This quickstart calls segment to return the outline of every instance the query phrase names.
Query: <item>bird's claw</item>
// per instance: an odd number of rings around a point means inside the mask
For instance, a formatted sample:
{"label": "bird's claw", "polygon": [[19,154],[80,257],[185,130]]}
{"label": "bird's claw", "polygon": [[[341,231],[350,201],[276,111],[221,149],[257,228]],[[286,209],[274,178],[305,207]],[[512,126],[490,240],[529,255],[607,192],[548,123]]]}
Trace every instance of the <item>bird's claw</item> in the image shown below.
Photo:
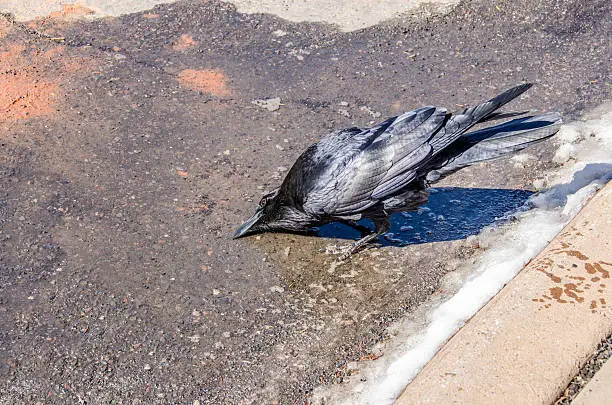
{"label": "bird's claw", "polygon": [[352,252],[350,251],[348,251],[339,256],[338,260],[341,262],[342,262],[348,259],[352,254]]}
{"label": "bird's claw", "polygon": [[351,257],[353,254],[366,249],[377,248],[382,246],[382,244],[373,242],[362,244],[356,243],[345,246],[340,249],[344,251],[339,257],[339,261],[344,261]]}

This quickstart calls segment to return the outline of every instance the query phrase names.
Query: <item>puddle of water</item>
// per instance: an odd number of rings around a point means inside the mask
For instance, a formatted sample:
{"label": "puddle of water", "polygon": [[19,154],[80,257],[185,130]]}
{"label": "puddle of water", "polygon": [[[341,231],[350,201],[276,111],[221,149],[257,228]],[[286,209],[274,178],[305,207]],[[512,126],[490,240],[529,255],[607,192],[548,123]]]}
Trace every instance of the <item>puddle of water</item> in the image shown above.
{"label": "puddle of water", "polygon": [[[390,217],[391,227],[389,232],[380,238],[380,243],[385,246],[398,246],[463,239],[469,236],[479,234],[482,229],[494,223],[507,219],[508,214],[515,212],[524,204],[533,193],[525,190],[502,189],[466,188],[447,187],[430,189],[429,203],[420,207],[418,211],[395,213]],[[329,238],[357,240],[361,236],[358,231],[347,225],[340,223],[330,223],[319,228],[316,235],[322,237]],[[360,220],[359,224],[373,228],[370,220]]]}

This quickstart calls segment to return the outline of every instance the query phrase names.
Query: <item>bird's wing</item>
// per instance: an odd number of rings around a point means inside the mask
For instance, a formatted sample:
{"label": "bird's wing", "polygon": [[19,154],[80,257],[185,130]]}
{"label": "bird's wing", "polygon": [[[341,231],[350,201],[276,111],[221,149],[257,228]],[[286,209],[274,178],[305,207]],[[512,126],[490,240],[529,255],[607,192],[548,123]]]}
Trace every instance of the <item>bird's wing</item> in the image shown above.
{"label": "bird's wing", "polygon": [[361,212],[381,200],[398,192],[416,178],[419,169],[454,142],[475,124],[490,117],[496,110],[531,87],[530,83],[514,87],[484,103],[463,110],[453,115],[448,114],[444,108],[425,107],[391,118],[372,128],[348,133],[332,134],[324,139],[314,148],[314,156],[323,157],[321,167],[325,169],[318,173],[307,194],[304,208],[314,213],[341,216],[346,216]]}
{"label": "bird's wing", "polygon": [[327,186],[309,196],[309,202],[321,207],[325,213],[332,215],[349,215],[363,210],[376,203],[379,195],[383,195],[403,186],[413,179],[416,173],[416,167],[431,154],[432,148],[426,143],[443,124],[446,118],[446,109],[432,107],[424,107],[387,120],[383,124],[354,135],[355,140],[359,143],[358,150],[346,163],[342,170],[335,170]]}
{"label": "bird's wing", "polygon": [[463,110],[450,116],[439,130],[430,132],[431,136],[426,143],[411,152],[406,158],[406,164],[400,164],[394,163],[381,182],[372,193],[372,198],[379,200],[391,195],[403,188],[417,176],[417,171],[428,161],[433,157],[441,153],[461,137],[466,131],[477,123],[487,119],[493,115],[495,111],[530,88],[532,84],[520,84],[483,103]]}

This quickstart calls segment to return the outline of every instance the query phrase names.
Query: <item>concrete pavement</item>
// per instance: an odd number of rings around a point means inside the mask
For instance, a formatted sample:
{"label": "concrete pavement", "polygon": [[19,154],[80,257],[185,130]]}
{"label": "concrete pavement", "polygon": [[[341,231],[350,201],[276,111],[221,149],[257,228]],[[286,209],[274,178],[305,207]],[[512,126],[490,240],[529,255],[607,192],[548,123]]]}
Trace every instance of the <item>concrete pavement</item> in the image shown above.
{"label": "concrete pavement", "polygon": [[[492,300],[469,321],[438,353],[406,388],[396,403],[397,405],[418,404],[553,404],[599,342],[612,333],[612,290],[610,286],[612,267],[612,184],[608,184],[589,203],[541,253]],[[607,395],[610,385],[609,380],[604,383],[594,381],[585,400],[601,404],[610,399]],[[609,374],[606,368],[598,378],[605,380]]]}

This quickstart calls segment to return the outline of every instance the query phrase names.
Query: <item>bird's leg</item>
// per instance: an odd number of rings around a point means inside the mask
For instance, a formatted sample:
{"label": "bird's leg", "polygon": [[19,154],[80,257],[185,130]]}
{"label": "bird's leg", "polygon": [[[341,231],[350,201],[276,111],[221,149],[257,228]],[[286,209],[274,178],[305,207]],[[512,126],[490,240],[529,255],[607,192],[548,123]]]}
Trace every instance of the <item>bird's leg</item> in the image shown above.
{"label": "bird's leg", "polygon": [[375,231],[357,241],[351,245],[350,244],[349,250],[340,256],[341,261],[345,260],[369,243],[388,231],[390,228],[390,224],[389,219],[385,218],[383,219],[377,219],[373,220],[375,227]]}
{"label": "bird's leg", "polygon": [[362,238],[372,233],[372,230],[366,226],[361,225],[356,222],[355,220],[346,219],[342,219],[338,221],[345,224],[349,226],[360,232]]}

